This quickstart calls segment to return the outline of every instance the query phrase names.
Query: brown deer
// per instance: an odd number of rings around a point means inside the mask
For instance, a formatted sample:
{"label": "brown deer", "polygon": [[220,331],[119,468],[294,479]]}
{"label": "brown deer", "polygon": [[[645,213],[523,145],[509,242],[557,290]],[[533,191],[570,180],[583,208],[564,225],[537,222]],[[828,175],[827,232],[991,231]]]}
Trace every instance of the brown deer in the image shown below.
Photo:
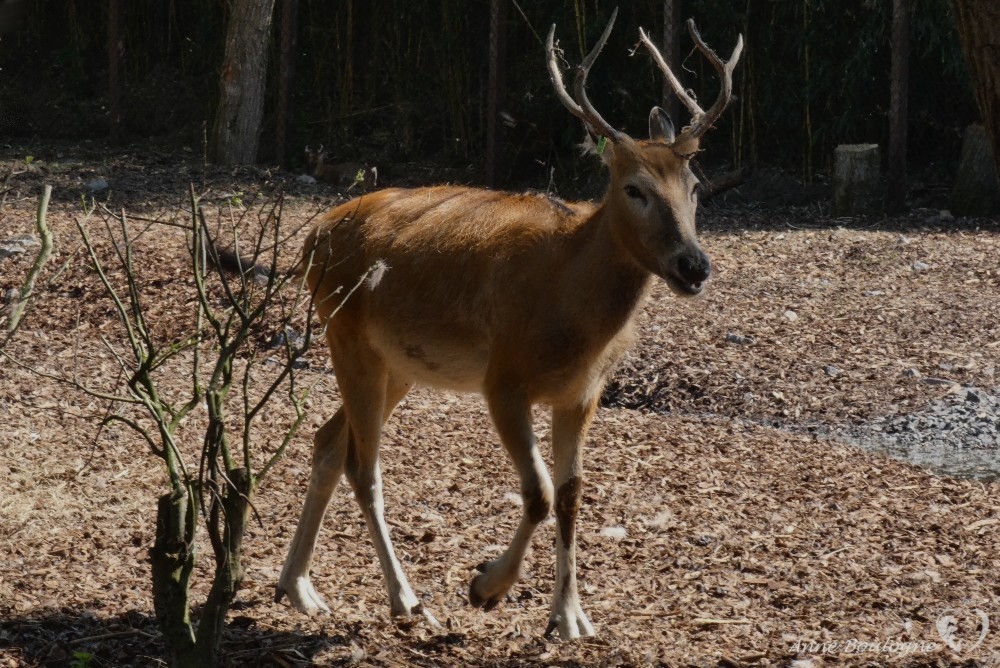
{"label": "brown deer", "polygon": [[368,167],[358,162],[348,162],[329,164],[325,162],[326,156],[322,144],[317,147],[307,146],[305,150],[308,174],[316,179],[336,186],[350,189],[357,186],[361,186],[366,190],[371,190],[377,186],[378,172],[376,167]]}
{"label": "brown deer", "polygon": [[[310,565],[324,513],[342,473],[347,476],[366,521],[387,585],[392,615],[423,614],[436,625],[411,588],[394,552],[384,514],[378,449],[382,427],[400,400],[417,384],[483,394],[501,440],[519,475],[524,514],[508,548],[498,558],[480,565],[468,591],[471,605],[491,610],[517,582],[532,533],[554,507],[557,520],[556,579],[546,636],[556,630],[563,639],[595,633],[579,602],[576,574],[575,526],[582,486],[581,447],[608,375],[632,339],[631,327],[655,274],[681,296],[701,294],[710,275],[710,263],[695,237],[698,180],[689,167],[702,135],[719,116],[731,97],[732,72],[742,49],[742,36],[727,63],[708,48],[689,21],[692,38],[723,79],[719,96],[707,113],[684,91],[644,32],[640,37],[694,119],[677,135],[664,110],[654,107],[649,117],[650,139],[637,141],[609,125],[589,102],[585,90],[587,75],[612,30],[614,15],[599,41],[576,71],[574,94],[567,93],[557,60],[553,26],[547,41],[548,67],[557,97],[595,136],[607,138],[603,158],[610,171],[610,187],[601,203],[566,203],[542,194],[515,194],[455,186],[385,190],[338,206],[320,220],[306,241],[303,262],[309,283],[316,294],[344,404],[316,434],[311,476],[302,514],[277,586],[277,600],[287,595],[295,608],[307,612],[329,610],[310,582]],[[532,428],[532,405],[551,406],[554,484],[548,474]],[[374,266],[386,267],[379,281],[370,280],[334,313],[342,286],[354,285]]]}

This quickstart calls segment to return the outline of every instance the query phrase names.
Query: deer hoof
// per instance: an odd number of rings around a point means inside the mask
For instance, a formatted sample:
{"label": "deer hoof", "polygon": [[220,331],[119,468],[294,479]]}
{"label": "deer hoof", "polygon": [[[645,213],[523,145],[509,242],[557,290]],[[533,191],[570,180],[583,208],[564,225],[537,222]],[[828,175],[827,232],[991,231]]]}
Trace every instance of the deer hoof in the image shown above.
{"label": "deer hoof", "polygon": [[584,637],[590,637],[595,635],[594,628],[585,614],[577,604],[576,606],[569,607],[561,613],[553,614],[550,619],[544,635],[547,639],[556,631],[562,640],[569,640]]}
{"label": "deer hoof", "polygon": [[309,615],[320,613],[329,613],[330,609],[315,590],[308,578],[296,578],[290,584],[278,583],[275,594],[275,602],[280,602],[283,598],[287,597],[292,608]]}

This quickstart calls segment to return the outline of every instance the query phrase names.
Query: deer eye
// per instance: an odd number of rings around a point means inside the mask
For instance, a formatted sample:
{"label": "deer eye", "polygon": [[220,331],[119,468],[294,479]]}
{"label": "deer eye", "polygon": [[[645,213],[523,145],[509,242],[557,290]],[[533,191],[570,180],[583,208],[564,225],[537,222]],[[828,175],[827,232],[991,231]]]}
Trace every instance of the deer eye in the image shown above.
{"label": "deer eye", "polygon": [[643,204],[647,203],[647,198],[636,186],[632,185],[626,185],[624,189],[626,195],[630,198],[636,199]]}

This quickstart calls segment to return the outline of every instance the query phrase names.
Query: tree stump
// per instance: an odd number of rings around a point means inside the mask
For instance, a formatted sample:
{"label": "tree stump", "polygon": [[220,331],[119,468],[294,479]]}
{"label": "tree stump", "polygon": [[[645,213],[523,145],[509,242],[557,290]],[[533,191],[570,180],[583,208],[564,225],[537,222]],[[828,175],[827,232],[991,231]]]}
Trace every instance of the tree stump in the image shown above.
{"label": "tree stump", "polygon": [[877,144],[839,145],[835,150],[834,189],[834,214],[839,215],[870,215],[879,213],[882,209],[882,190],[880,184],[880,165],[879,148]]}
{"label": "tree stump", "polygon": [[950,207],[953,213],[964,216],[985,216],[1000,212],[1000,185],[989,139],[982,123],[968,126],[964,134],[960,163],[951,195]]}

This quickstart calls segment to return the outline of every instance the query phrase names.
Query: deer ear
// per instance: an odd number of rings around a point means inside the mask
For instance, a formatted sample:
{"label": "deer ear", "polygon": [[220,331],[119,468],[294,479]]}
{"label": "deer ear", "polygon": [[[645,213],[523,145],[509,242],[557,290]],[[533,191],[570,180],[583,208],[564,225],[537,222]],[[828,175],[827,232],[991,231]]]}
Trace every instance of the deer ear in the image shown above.
{"label": "deer ear", "polygon": [[649,117],[649,131],[650,139],[654,141],[662,141],[666,143],[672,143],[675,138],[675,132],[673,124],[666,111],[657,106],[652,108]]}

